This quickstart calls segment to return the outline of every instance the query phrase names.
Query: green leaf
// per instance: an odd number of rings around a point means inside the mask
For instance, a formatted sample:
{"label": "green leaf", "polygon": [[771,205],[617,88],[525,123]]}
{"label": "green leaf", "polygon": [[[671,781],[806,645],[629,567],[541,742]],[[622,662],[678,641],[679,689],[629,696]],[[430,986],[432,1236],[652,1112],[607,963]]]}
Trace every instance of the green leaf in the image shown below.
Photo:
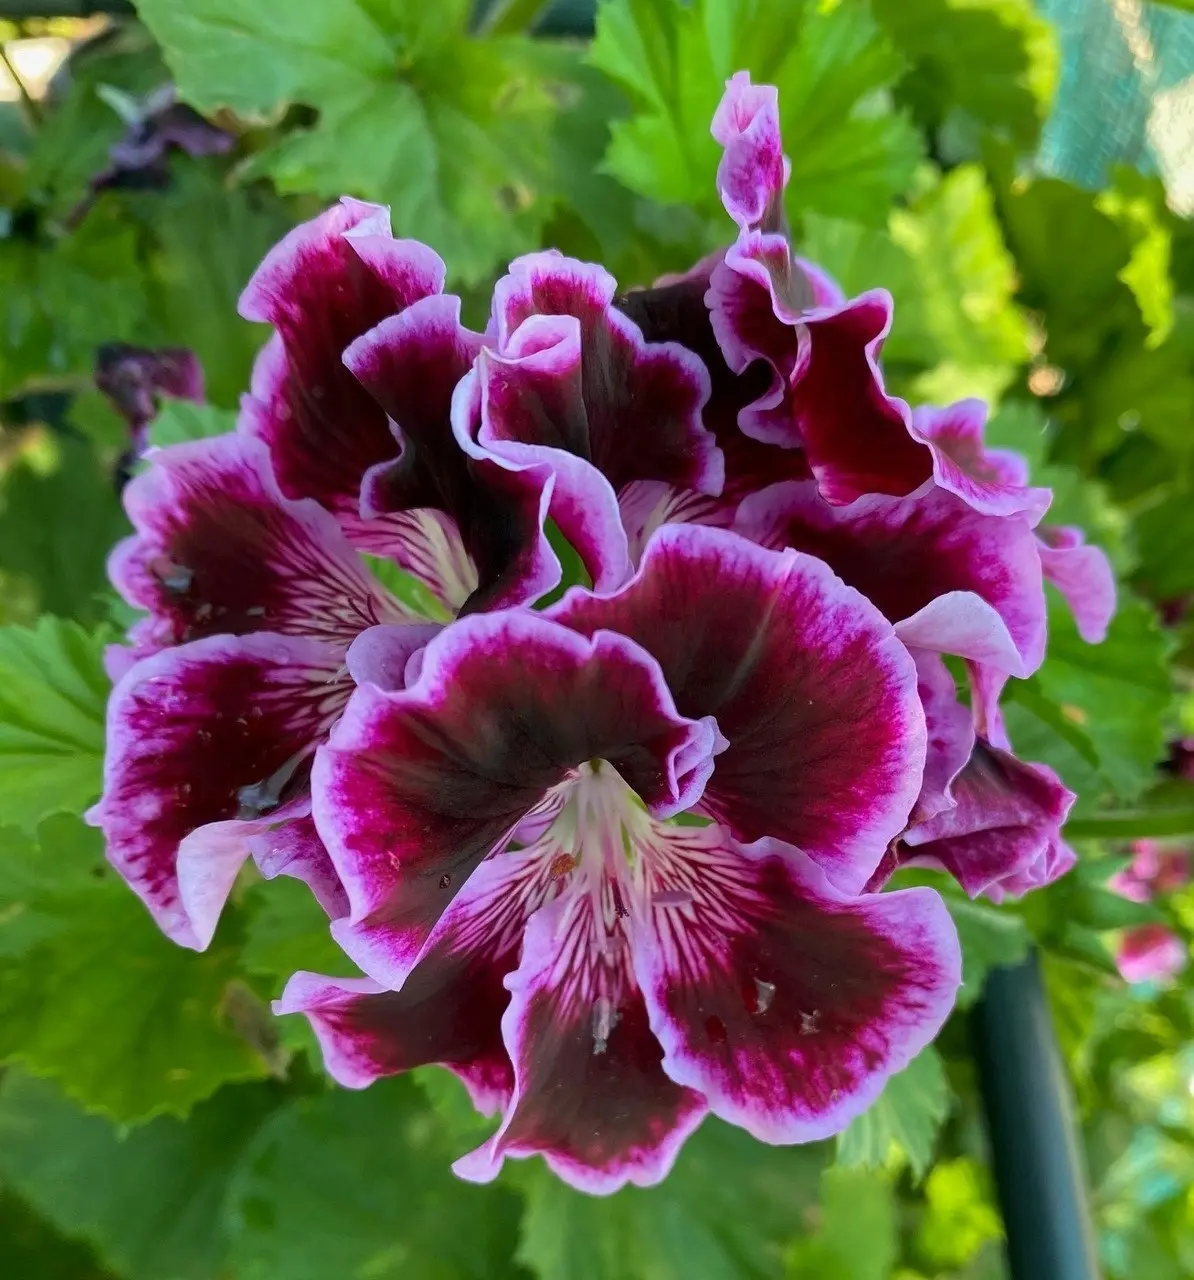
{"label": "green leaf", "polygon": [[104,1269],[85,1245],[62,1237],[17,1195],[0,1184],[0,1237],[4,1242],[4,1261],[11,1274],[21,1277],[34,1277],[38,1280],[118,1280],[111,1273]]}
{"label": "green leaf", "polygon": [[122,221],[107,202],[94,210],[75,231],[44,243],[21,238],[0,240],[0,397],[10,397],[31,383],[89,377],[96,347],[109,340],[135,341],[141,335],[145,308],[144,278],[138,257],[136,229]]}
{"label": "green leaf", "polygon": [[824,1147],[774,1148],[761,1145],[741,1131],[709,1119],[686,1144],[667,1180],[653,1189],[629,1187],[609,1197],[589,1197],[570,1189],[536,1162],[518,1174],[526,1189],[527,1203],[518,1258],[540,1280],[723,1280],[761,1280],[779,1277],[781,1248],[797,1228],[802,1210],[815,1202],[825,1157]]}
{"label": "green leaf", "polygon": [[236,412],[183,400],[166,399],[148,429],[148,444],[159,447],[213,437],[235,430],[237,418]]}
{"label": "green leaf", "polygon": [[1059,62],[1056,38],[1048,20],[1034,12],[1030,0],[871,0],[874,14],[900,50],[913,64],[900,92],[911,101],[918,117],[930,128],[937,128],[956,110],[1008,137],[1024,150],[1034,147],[1056,86]]}
{"label": "green leaf", "polygon": [[810,1239],[796,1242],[788,1256],[788,1275],[794,1280],[815,1276],[820,1280],[888,1280],[899,1255],[895,1197],[888,1182],[879,1175],[838,1165],[825,1169],[821,1184],[820,1227]]}
{"label": "green leaf", "polygon": [[988,1242],[999,1240],[1004,1236],[1000,1216],[992,1201],[988,1176],[981,1165],[966,1156],[939,1163],[929,1174],[924,1187],[927,1210],[917,1230],[918,1249],[935,1265],[941,1267],[961,1267],[969,1263]]}
{"label": "green leaf", "polygon": [[37,847],[9,828],[0,833],[0,864],[13,879],[29,887],[18,905],[38,922],[31,931],[15,916],[22,943],[0,962],[0,1061],[21,1062],[32,1073],[57,1079],[66,1094],[87,1108],[130,1124],[164,1113],[183,1114],[225,1082],[260,1077],[268,1070],[265,1061],[230,1028],[223,1008],[237,971],[236,921],[229,918],[211,948],[199,955],[167,941],[127,886],[102,861],[102,838],[75,818],[63,814],[43,822]]}
{"label": "green leaf", "polygon": [[138,11],[162,46],[183,98],[204,111],[226,106],[247,117],[268,116],[286,103],[303,103],[319,112],[317,124],[282,135],[250,161],[242,176],[271,176],[280,190],[333,197],[345,192],[391,204],[395,233],[425,239],[440,251],[456,274],[466,282],[477,282],[502,260],[534,246],[548,207],[549,176],[544,165],[552,104],[514,39],[481,41],[463,35],[461,4],[421,8],[379,0],[200,0],[182,7],[173,0],[141,0]]}
{"label": "green leaf", "polygon": [[304,883],[284,876],[253,888],[247,900],[250,911],[241,961],[245,971],[275,980],[280,987],[296,971],[302,969],[338,976],[355,976],[359,971],[331,938],[328,917]]}
{"label": "green leaf", "polygon": [[1012,379],[1016,366],[1028,362],[1028,331],[1026,321],[1013,301],[1016,282],[1015,265],[1004,243],[983,171],[975,165],[958,166],[908,210],[893,211],[890,222],[892,238],[916,263],[925,327],[938,346],[944,368],[920,380],[916,386],[926,398],[942,401],[964,392],[996,398]]}
{"label": "green leaf", "polygon": [[1194,557],[1189,554],[1194,542],[1194,495],[1189,488],[1183,488],[1143,511],[1136,519],[1133,526],[1140,562],[1135,578],[1160,600],[1175,599],[1194,589]]}
{"label": "green leaf", "polygon": [[819,4],[808,14],[804,26],[775,72],[785,150],[793,163],[787,203],[795,211],[811,210],[878,226],[894,197],[909,186],[921,157],[921,139],[903,115],[883,110],[883,93],[901,73],[905,64],[863,4]]}
{"label": "green leaf", "polygon": [[513,1280],[518,1201],[502,1188],[480,1189],[459,1182],[448,1167],[456,1152],[447,1151],[417,1088],[407,1080],[382,1080],[364,1092],[336,1091],[292,1102],[275,1113],[260,1132],[233,1185],[229,1209],[233,1241],[228,1269],[239,1280],[408,1280]]}
{"label": "green leaf", "polygon": [[1106,640],[1097,646],[1082,641],[1067,607],[1051,595],[1049,613],[1049,646],[1046,660],[1031,682],[1073,727],[1076,739],[1089,745],[1103,778],[1120,799],[1133,800],[1151,783],[1154,765],[1166,754],[1167,719],[1174,695],[1168,663],[1174,642],[1161,629],[1154,611],[1141,601],[1123,592]]}
{"label": "green leaf", "polygon": [[961,1009],[968,1008],[981,996],[987,975],[993,967],[1016,964],[1024,959],[1031,943],[1031,938],[1022,920],[1011,913],[971,901],[952,891],[945,891],[943,896],[957,928],[963,956],[963,983],[956,1006]]}
{"label": "green leaf", "polygon": [[223,1271],[226,1241],[222,1218],[229,1182],[250,1140],[281,1100],[277,1087],[252,1085],[225,1089],[197,1107],[186,1123],[163,1116],[125,1135],[102,1118],[80,1112],[50,1083],[10,1071],[0,1086],[0,1182],[15,1189],[64,1235],[87,1242],[125,1280],[207,1280]]}
{"label": "green leaf", "polygon": [[102,664],[104,633],[88,634],[75,624],[46,616],[34,628],[0,627],[0,820],[33,833],[43,816],[64,810],[80,811],[99,795],[104,745],[104,709],[109,683]]}
{"label": "green leaf", "polygon": [[916,259],[887,232],[810,213],[803,221],[803,233],[799,239],[799,252],[827,270],[849,297],[878,286],[892,293],[895,319],[891,333],[884,343],[883,354],[885,369],[895,362],[929,367],[944,358],[937,337],[929,326],[922,283]]}
{"label": "green leaf", "polygon": [[1130,170],[1120,170],[1116,176],[1116,185],[1096,198],[1096,208],[1125,229],[1131,244],[1129,260],[1118,275],[1135,297],[1142,318],[1149,331],[1145,345],[1152,349],[1164,342],[1174,326],[1174,288],[1170,273],[1172,237],[1165,219],[1164,189],[1158,179],[1150,181]]}
{"label": "green leaf", "polygon": [[368,571],[407,608],[428,620],[447,623],[452,615],[427,587],[417,578],[389,559],[359,552]]}
{"label": "green leaf", "polygon": [[106,586],[105,560],[114,542],[130,529],[119,504],[112,475],[87,441],[65,437],[44,438],[23,451],[7,475],[0,478],[0,569],[19,575],[30,584],[38,610],[91,623],[103,617],[97,596]]}
{"label": "green leaf", "polygon": [[837,1162],[848,1167],[885,1167],[893,1159],[893,1152],[906,1161],[915,1177],[921,1179],[929,1166],[936,1134],[950,1109],[950,1092],[940,1057],[932,1046],[924,1050],[903,1070],[889,1080],[878,1100],[838,1137]]}
{"label": "green leaf", "polygon": [[877,96],[896,79],[904,64],[861,4],[777,6],[754,0],[701,0],[689,8],[675,0],[607,0],[599,6],[591,61],[630,93],[638,108],[629,119],[615,122],[606,162],[609,171],[637,193],[662,202],[717,209],[715,174],[720,152],[708,129],[727,77],[739,68],[751,70],[754,80],[778,85],[785,149],[793,164],[789,196],[790,207],[873,223],[911,179],[920,155],[919,139],[903,118],[877,108]]}
{"label": "green leaf", "polygon": [[146,288],[151,330],[146,345],[175,345],[193,349],[203,366],[207,398],[214,404],[233,410],[247,386],[254,357],[269,333],[265,327],[241,319],[236,312],[240,293],[269,248],[288,230],[296,214],[262,184],[231,189],[212,162],[176,157],[171,162],[172,185],[167,192],[129,204],[129,213],[140,221],[147,254]]}

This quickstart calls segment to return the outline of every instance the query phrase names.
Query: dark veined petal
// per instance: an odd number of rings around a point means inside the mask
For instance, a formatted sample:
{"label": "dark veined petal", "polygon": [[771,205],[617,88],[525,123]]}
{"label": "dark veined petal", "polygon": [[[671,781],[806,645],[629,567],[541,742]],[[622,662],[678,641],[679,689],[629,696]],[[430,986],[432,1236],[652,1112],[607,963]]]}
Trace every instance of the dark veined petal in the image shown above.
{"label": "dark veined petal", "polygon": [[147,468],[125,487],[124,504],[137,533],[117,546],[108,565],[113,584],[130,604],[150,610],[150,617],[135,624],[129,636],[136,656],[211,635],[266,632],[319,639],[345,648],[360,630],[383,621],[397,621],[413,616],[371,577],[332,516],[311,500],[294,501],[283,498],[272,476],[266,451],[260,442],[235,434],[156,450]]}
{"label": "dark veined petal", "polygon": [[882,610],[908,645],[954,654],[991,665],[1011,676],[1026,677],[1041,664],[1045,645],[1045,604],[1040,561],[1032,531],[1024,518],[984,516],[952,494],[933,486],[901,499],[876,495],[836,508],[822,500],[812,484],[782,484],[742,503],[735,528],[767,547],[792,547],[820,558]]}
{"label": "dark veined petal", "polygon": [[1073,614],[1081,638],[1089,643],[1100,643],[1105,639],[1108,627],[1116,609],[1116,588],[1114,574],[1106,555],[1100,548],[1086,544],[1083,532],[1076,527],[1047,526],[1037,529],[1040,559],[1045,578],[1060,591]]}
{"label": "dark veined petal", "polygon": [[[552,493],[549,475],[508,470],[492,462],[470,460],[453,434],[452,417],[471,414],[465,402],[474,392],[474,381],[464,379],[481,348],[481,337],[460,325],[458,298],[438,296],[424,299],[360,336],[345,352],[344,363],[385,409],[397,437],[388,459],[372,467],[364,477],[361,492],[362,511],[371,517],[391,513],[394,521],[413,511],[435,512],[448,523],[446,537],[458,539],[475,572],[477,586],[463,607],[468,610],[529,602],[558,584],[561,569],[542,531]],[[418,571],[408,556],[407,568]]]}
{"label": "dark veined petal", "polygon": [[282,492],[291,498],[310,497],[337,515],[355,544],[370,551],[384,548],[384,532],[359,516],[360,483],[369,467],[396,457],[397,449],[383,410],[342,363],[342,353],[355,338],[418,300],[442,292],[445,266],[431,249],[415,241],[393,239],[386,208],[347,199],[291,231],[266,257],[241,296],[240,311],[245,318],[272,324],[276,331],[257,359],[249,395],[243,401],[241,429],[266,441]]}
{"label": "dark veined petal", "polygon": [[928,888],[852,898],[835,891],[811,861],[792,847],[768,840],[743,847],[717,825],[661,832],[647,859],[649,912],[635,932],[634,965],[648,1007],[651,1027],[664,1049],[663,1068],[672,1079],[706,1095],[712,1112],[773,1144],[812,1141],[837,1133],[876,1098],[886,1081],[935,1037],[952,1008],[961,977],[959,944],[949,913],[939,896]]}
{"label": "dark veined petal", "polygon": [[300,972],[292,978],[275,1009],[278,1013],[306,1013],[320,1041],[329,1074],[342,1085],[361,1089],[379,1078],[429,1064],[447,1065],[466,1083],[477,1109],[488,1115],[507,1103],[514,1083],[512,1065],[502,1040],[500,1022],[509,998],[503,979],[517,966],[526,921],[558,889],[548,861],[515,852],[505,852],[483,861],[448,908],[430,938],[424,955],[396,992],[368,979],[345,979]]}
{"label": "dark veined petal", "polygon": [[434,638],[423,651],[417,682],[393,693],[368,684],[358,689],[316,762],[313,778],[315,821],[352,903],[350,918],[333,926],[338,940],[354,961],[375,979],[398,986],[419,958],[432,928],[477,866],[555,786],[582,764],[595,759],[609,761],[654,813],[674,814],[696,803],[712,768],[718,737],[712,723],[678,715],[656,662],[632,641],[606,632],[590,641],[540,615],[511,611],[462,618]]}
{"label": "dark veined petal", "polygon": [[489,1181],[498,1174],[504,1158],[541,1154],[556,1175],[587,1193],[607,1194],[628,1183],[647,1186],[665,1178],[684,1140],[702,1121],[708,1106],[700,1093],[672,1082],[661,1068],[662,1051],[650,1028],[646,1006],[634,978],[625,917],[619,914],[608,882],[599,896],[591,891],[565,893],[537,913],[528,924],[519,967],[507,980],[512,1000],[502,1020],[503,1035],[515,1072],[515,1089],[499,1132],[479,1149],[455,1163],[455,1172],[472,1181]]}
{"label": "dark veined petal", "polygon": [[[179,943],[201,950],[210,941],[221,907],[254,838],[287,819],[283,804],[304,787],[311,754],[345,703],[350,689],[343,677],[343,649],[307,638],[260,633],[241,637],[213,636],[162,652],[137,663],[116,686],[109,701],[103,796],[87,817],[104,832],[109,860],[148,906],[162,930]],[[286,839],[283,831],[269,831],[276,846]]]}
{"label": "dark veined petal", "polygon": [[806,850],[843,889],[863,887],[891,839],[901,830],[919,790],[925,757],[925,728],[912,658],[877,610],[812,556],[767,551],[732,533],[694,525],[668,525],[649,541],[637,576],[616,596],[598,597],[571,590],[548,615],[585,634],[597,637],[609,630],[631,638],[657,659],[682,715],[713,716],[730,746],[719,755],[701,807],[746,840],[772,834]]}

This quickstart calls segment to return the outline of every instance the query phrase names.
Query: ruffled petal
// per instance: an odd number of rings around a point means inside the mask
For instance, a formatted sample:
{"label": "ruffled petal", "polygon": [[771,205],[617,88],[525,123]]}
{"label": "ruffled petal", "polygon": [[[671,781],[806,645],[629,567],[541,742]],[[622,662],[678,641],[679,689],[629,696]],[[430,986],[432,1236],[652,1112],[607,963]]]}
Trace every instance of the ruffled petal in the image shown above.
{"label": "ruffled petal", "polygon": [[969,762],[975,743],[975,733],[971,711],[957,699],[954,679],[940,656],[932,652],[918,650],[913,653],[918,675],[918,692],[925,712],[928,738],[925,770],[920,794],[911,818],[912,823],[922,822],[954,806],[952,783]]}
{"label": "ruffled petal", "polygon": [[351,918],[334,926],[338,940],[355,962],[376,979],[397,986],[416,962],[433,926],[483,858],[558,784],[580,765],[599,758],[613,766],[653,812],[666,816],[690,807],[699,799],[719,741],[713,723],[679,716],[656,664],[641,648],[623,637],[605,633],[589,641],[539,615],[514,611],[463,618],[434,638],[423,652],[417,684],[393,693],[368,684],[358,689],[314,768],[315,821],[351,900]]}
{"label": "ruffled petal", "polygon": [[386,690],[400,690],[417,680],[417,670],[412,670],[410,663],[443,628],[437,624],[407,624],[378,626],[362,632],[349,648],[346,658],[347,671],[356,684],[370,683]]}
{"label": "ruffled petal", "polygon": [[345,647],[364,627],[413,616],[370,576],[331,515],[310,500],[294,501],[283,498],[271,474],[267,454],[259,442],[234,434],[156,450],[147,469],[127,484],[123,502],[137,533],[117,546],[108,565],[113,583],[131,605],[150,610],[150,617],[135,624],[130,635],[136,657],[210,635],[265,632],[314,638]]}
{"label": "ruffled petal", "polygon": [[1061,593],[1073,614],[1081,639],[1096,645],[1103,641],[1116,608],[1116,588],[1114,574],[1106,555],[1100,548],[1085,544],[1083,531],[1075,527],[1047,526],[1036,530],[1043,574]]}
{"label": "ruffled petal", "polygon": [[380,531],[360,519],[359,500],[361,481],[370,466],[393,458],[398,452],[383,410],[343,365],[341,356],[350,341],[420,299],[442,292],[445,266],[432,250],[414,241],[393,239],[386,208],[347,199],[289,233],[266,257],[241,296],[240,312],[245,318],[273,324],[277,332],[261,351],[243,407],[241,429],[266,441],[282,492],[291,498],[312,497],[337,516],[356,545],[377,551]]}
{"label": "ruffled petal", "polygon": [[1034,527],[1049,507],[1052,497],[1051,490],[1026,486],[1028,468],[1023,458],[1009,451],[987,449],[982,438],[987,415],[986,405],[978,399],[966,399],[944,408],[921,406],[912,412],[911,436],[928,446],[932,454],[933,477],[939,486],[953,493],[979,512],[995,516],[1023,516]]}
{"label": "ruffled petal", "polygon": [[552,480],[549,513],[569,543],[576,549],[597,590],[616,590],[630,574],[627,537],[619,516],[618,497],[612,484],[591,461],[586,409],[582,392],[582,358],[579,322],[572,316],[532,316],[518,328],[503,353],[483,351],[470,378],[476,378],[476,389],[460,399],[471,411],[456,421],[458,443],[466,453],[482,462],[489,460],[509,470],[538,475],[536,488],[544,489]]}
{"label": "ruffled petal", "polygon": [[952,921],[940,897],[927,888],[851,899],[834,890],[810,860],[789,846],[768,840],[742,847],[715,825],[702,829],[678,828],[646,857],[650,891],[658,898],[635,936],[634,967],[646,998],[652,1030],[664,1048],[663,1068],[673,1080],[704,1093],[713,1112],[768,1143],[810,1142],[837,1133],[877,1097],[885,1082],[933,1039],[950,1013],[960,982],[960,950]]}
{"label": "ruffled petal", "polygon": [[508,1102],[514,1082],[513,1069],[501,1036],[501,1017],[510,999],[503,978],[517,967],[525,922],[558,890],[549,863],[535,854],[501,853],[481,864],[445,913],[428,942],[425,954],[396,992],[368,979],[331,978],[309,973],[295,974],[274,1009],[279,1013],[306,1013],[320,1042],[329,1074],[343,1086],[362,1089],[377,1079],[428,1064],[446,1065],[464,1081],[478,1109],[488,1115]]}
{"label": "ruffled petal", "polygon": [[730,368],[741,372],[753,361],[764,360],[773,369],[770,389],[743,410],[738,419],[745,434],[774,445],[802,448],[824,499],[838,506],[872,493],[902,496],[917,490],[932,474],[932,452],[910,434],[911,413],[904,402],[886,393],[877,360],[891,322],[892,300],[884,290],[874,290],[847,302],[827,301],[824,280],[805,263],[791,260],[786,239],[745,231],[712,276],[708,298],[714,330]]}
{"label": "ruffled petal", "polygon": [[[564,449],[592,463],[617,491],[634,480],[658,480],[713,495],[720,493],[724,477],[722,458],[713,438],[702,423],[701,411],[709,395],[709,376],[700,359],[684,346],[673,342],[649,342],[625,312],[614,305],[616,282],[603,268],[547,251],[518,258],[494,288],[494,322],[499,356],[525,357],[563,339],[562,326],[543,323],[549,317],[575,319],[567,340],[556,357],[558,367],[550,400],[540,402],[540,411],[517,411],[516,397],[507,397],[504,411],[495,405],[489,425],[489,436]],[[520,335],[523,326],[537,318],[539,322]],[[574,360],[579,346],[579,371]],[[506,378],[518,378],[512,368]]]}
{"label": "ruffled petal", "polygon": [[559,1177],[587,1193],[608,1194],[628,1183],[647,1186],[664,1179],[686,1137],[698,1126],[708,1109],[703,1096],[668,1079],[661,1067],[662,1052],[648,1024],[647,1010],[632,973],[625,918],[618,914],[607,884],[603,895],[569,892],[542,909],[528,924],[519,968],[506,980],[512,997],[501,1026],[515,1074],[514,1094],[497,1135],[453,1166],[459,1175],[473,1181],[492,1181],[507,1156],[519,1158],[540,1154]]}
{"label": "ruffled petal", "polygon": [[1001,885],[1013,893],[1022,874],[1032,871],[1026,883],[1035,887],[1056,863],[1060,851],[1053,849],[1075,797],[1046,765],[1021,763],[1013,754],[977,740],[966,767],[952,780],[954,807],[910,828],[903,838],[907,861],[937,865],[948,871],[972,898]]}
{"label": "ruffled petal", "polygon": [[630,637],[657,658],[682,715],[713,716],[730,745],[719,757],[701,807],[746,840],[774,833],[808,852],[843,889],[860,890],[905,821],[919,790],[924,763],[925,729],[912,659],[874,607],[811,556],[767,551],[734,534],[692,524],[660,528],[648,545],[637,577],[616,596],[601,598],[571,590],[548,615],[589,636],[609,630]]}
{"label": "ruffled petal", "polygon": [[[472,565],[478,586],[464,606],[466,610],[528,602],[558,584],[561,569],[542,531],[552,490],[545,476],[506,469],[492,462],[470,460],[453,435],[453,415],[469,415],[471,404],[454,410],[454,400],[464,405],[474,394],[472,381],[461,384],[481,348],[481,337],[460,326],[458,298],[441,296],[424,299],[365,333],[345,350],[344,363],[383,407],[401,444],[392,443],[390,459],[371,468],[361,487],[362,510],[369,516],[425,510],[439,514],[447,539],[458,538]],[[406,567],[417,573],[417,565],[408,557]]]}
{"label": "ruffled petal", "polygon": [[701,414],[724,457],[725,483],[719,499],[708,499],[701,510],[718,515],[701,523],[726,524],[743,497],[782,480],[809,478],[811,474],[802,450],[762,442],[744,434],[738,427],[740,413],[765,395],[771,379],[763,361],[732,370],[719,345],[705,301],[712,269],[721,261],[721,254],[673,283],[627,293],[618,299],[617,306],[634,320],[649,341],[679,343],[698,356],[710,375],[710,394]]}
{"label": "ruffled petal", "polygon": [[791,165],[783,154],[778,113],[778,90],[771,85],[753,85],[748,71],[739,71],[726,82],[726,91],[714,115],[711,126],[712,136],[725,148],[717,173],[717,188],[723,204],[732,219],[743,229],[765,224],[776,226],[782,217],[782,194],[790,176]]}
{"label": "ruffled petal", "polygon": [[214,636],[157,654],[132,667],[112,693],[109,703],[103,796],[87,817],[104,832],[109,860],[144,901],[165,933],[183,945],[203,950],[211,938],[222,904],[254,838],[269,829],[274,841],[283,842],[286,833],[271,829],[286,818],[275,812],[303,782],[310,755],[344,704],[350,688],[341,677],[343,658],[339,647],[308,639],[261,633],[242,637]]}
{"label": "ruffled petal", "polygon": [[990,664],[1017,678],[1031,674],[1043,661],[1046,633],[1043,581],[1035,540],[1026,519],[984,516],[950,493],[932,486],[903,499],[875,495],[836,509],[820,499],[812,484],[782,484],[742,503],[735,528],[767,547],[790,547],[815,555],[880,608],[908,644],[955,654]]}

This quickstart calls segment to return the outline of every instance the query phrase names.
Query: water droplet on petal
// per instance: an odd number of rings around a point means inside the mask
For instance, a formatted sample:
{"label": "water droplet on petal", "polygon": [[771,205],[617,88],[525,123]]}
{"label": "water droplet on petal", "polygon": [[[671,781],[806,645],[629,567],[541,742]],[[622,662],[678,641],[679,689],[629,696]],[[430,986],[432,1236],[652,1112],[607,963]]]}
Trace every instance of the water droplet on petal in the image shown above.
{"label": "water droplet on petal", "polygon": [[755,1013],[760,1015],[766,1013],[774,999],[776,991],[775,984],[755,978],[754,982],[756,990]]}
{"label": "water droplet on petal", "polygon": [[705,1020],[705,1030],[710,1040],[717,1044],[725,1043],[727,1036],[727,1031],[724,1023],[718,1016],[711,1016]]}
{"label": "water droplet on petal", "polygon": [[441,876],[439,883],[439,887],[445,890],[450,887],[452,880],[451,875],[445,874]]}
{"label": "water droplet on petal", "polygon": [[816,1033],[819,1029],[819,1023],[821,1014],[819,1010],[815,1010],[811,1013],[800,1013],[800,1033],[803,1035],[808,1035]]}

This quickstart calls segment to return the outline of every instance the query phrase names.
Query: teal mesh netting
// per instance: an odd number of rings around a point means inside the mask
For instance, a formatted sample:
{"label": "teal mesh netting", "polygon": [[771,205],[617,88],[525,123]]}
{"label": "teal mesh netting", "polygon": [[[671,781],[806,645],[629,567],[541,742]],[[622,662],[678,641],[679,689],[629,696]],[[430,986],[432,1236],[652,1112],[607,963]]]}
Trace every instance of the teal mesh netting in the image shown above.
{"label": "teal mesh netting", "polygon": [[1185,213],[1194,212],[1194,16],[1142,0],[1038,0],[1038,9],[1056,25],[1061,45],[1062,69],[1056,106],[1043,132],[1037,163],[1045,171],[1092,188],[1106,184],[1108,165],[1122,162],[1163,175],[1173,206]]}

